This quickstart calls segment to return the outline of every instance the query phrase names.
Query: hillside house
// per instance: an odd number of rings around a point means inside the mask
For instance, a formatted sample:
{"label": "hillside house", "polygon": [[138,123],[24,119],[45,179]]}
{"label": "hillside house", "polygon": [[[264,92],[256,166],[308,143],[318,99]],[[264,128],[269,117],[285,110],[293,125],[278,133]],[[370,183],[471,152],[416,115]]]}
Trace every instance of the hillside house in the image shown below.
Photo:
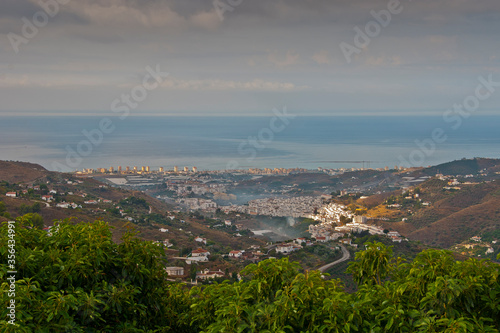
{"label": "hillside house", "polygon": [[185,259],[187,264],[190,265],[193,263],[204,262],[208,262],[209,260],[207,256],[193,256]]}
{"label": "hillside house", "polygon": [[7,192],[6,195],[8,197],[16,198],[17,197],[17,193],[15,192]]}
{"label": "hillside house", "polygon": [[364,224],[367,222],[367,217],[365,216],[354,216],[353,221],[353,222],[357,223]]}
{"label": "hillside house", "polygon": [[207,244],[207,239],[205,238],[200,237],[196,237],[194,240],[197,242],[204,243],[202,244]]}
{"label": "hillside house", "polygon": [[208,269],[206,269],[200,272],[197,272],[196,277],[196,279],[199,279],[204,280],[211,279],[219,277],[223,277],[226,275],[220,269],[217,271],[211,271]]}
{"label": "hillside house", "polygon": [[243,255],[244,251],[243,251],[234,250],[229,252],[229,257],[235,258],[239,258]]}
{"label": "hillside house", "polygon": [[302,248],[301,246],[290,243],[286,244],[285,243],[277,245],[276,250],[277,254],[278,253],[288,254],[294,251],[298,250]]}
{"label": "hillside house", "polygon": [[393,237],[400,237],[400,236],[399,232],[395,231],[389,231],[387,234],[387,236],[392,238]]}
{"label": "hillside house", "polygon": [[169,242],[169,239],[165,239],[163,242],[163,245],[168,248],[173,246],[173,244]]}
{"label": "hillside house", "polygon": [[277,244],[276,251],[278,253],[285,253],[283,254],[291,253],[293,250],[293,245],[289,244],[279,244],[278,246]]}
{"label": "hillside house", "polygon": [[169,276],[183,276],[184,274],[184,268],[182,267],[165,267],[165,270]]}
{"label": "hillside house", "polygon": [[306,238],[300,237],[301,238],[297,238],[294,240],[294,244],[295,243],[299,245],[303,245],[301,244],[306,242]]}
{"label": "hillside house", "polygon": [[352,239],[348,238],[343,239],[339,240],[340,243],[347,245],[351,245],[352,243]]}
{"label": "hillside house", "polygon": [[210,252],[206,250],[200,249],[202,248],[198,248],[197,250],[192,251],[191,255],[193,256],[191,257],[208,257],[210,254]]}
{"label": "hillside house", "polygon": [[54,199],[52,195],[42,195],[42,200],[49,202],[50,202]]}

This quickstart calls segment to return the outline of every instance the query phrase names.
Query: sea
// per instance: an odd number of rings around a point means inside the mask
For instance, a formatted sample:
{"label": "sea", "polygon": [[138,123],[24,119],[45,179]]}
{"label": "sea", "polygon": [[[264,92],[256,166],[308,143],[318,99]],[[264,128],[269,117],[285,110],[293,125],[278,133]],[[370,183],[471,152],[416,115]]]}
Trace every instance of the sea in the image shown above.
{"label": "sea", "polygon": [[406,167],[435,165],[457,159],[479,157],[500,158],[500,116],[472,116],[468,118],[448,118],[428,116],[378,116],[284,117],[278,114],[271,114],[266,117],[232,117],[224,116],[202,117],[175,116],[131,116],[121,118],[117,116],[0,116],[0,160],[24,161],[41,164],[45,168],[55,171],[76,171],[86,168],[135,167],[149,166],[153,170],[163,167],[166,171],[175,167],[197,167],[198,171],[208,170],[263,168],[296,168],[317,169]]}

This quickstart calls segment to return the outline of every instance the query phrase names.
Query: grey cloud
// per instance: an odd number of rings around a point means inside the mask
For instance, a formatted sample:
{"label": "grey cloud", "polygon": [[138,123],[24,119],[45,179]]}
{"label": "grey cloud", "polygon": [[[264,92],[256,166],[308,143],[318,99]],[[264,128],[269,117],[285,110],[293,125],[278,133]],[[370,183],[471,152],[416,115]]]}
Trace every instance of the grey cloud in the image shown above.
{"label": "grey cloud", "polygon": [[39,6],[25,0],[2,0],[0,6],[0,18],[13,18],[30,17],[41,8]]}
{"label": "grey cloud", "polygon": [[[1,61],[17,65],[16,70],[5,72],[5,77],[21,81],[23,75],[29,82],[41,77],[48,82],[67,82],[64,89],[52,86],[21,88],[4,80],[4,87],[0,91],[1,109],[65,109],[84,108],[96,110],[109,107],[110,101],[122,92],[121,86],[141,80],[145,66],[159,64],[176,78],[174,83],[151,95],[143,108],[162,110],[246,110],[266,109],[281,100],[292,107],[313,111],[333,108],[408,107],[441,107],[449,104],[448,95],[457,93],[452,89],[445,94],[431,89],[421,90],[442,79],[442,86],[454,87],[457,82],[468,82],[499,64],[500,58],[491,58],[499,54],[500,0],[401,0],[405,10],[390,23],[351,64],[347,64],[339,46],[342,41],[353,44],[355,26],[363,26],[372,18],[369,11],[387,8],[388,0],[245,0],[231,12],[227,12],[222,23],[215,14],[212,0],[71,0],[16,56],[4,34],[0,39]],[[20,31],[22,16],[30,17],[41,8],[36,4],[39,0],[0,0],[0,33]],[[311,87],[290,93],[265,83],[291,83],[296,87]],[[402,82],[402,88],[395,93],[393,88]],[[380,90],[393,94],[388,98]],[[201,89],[207,86],[218,89]]]}

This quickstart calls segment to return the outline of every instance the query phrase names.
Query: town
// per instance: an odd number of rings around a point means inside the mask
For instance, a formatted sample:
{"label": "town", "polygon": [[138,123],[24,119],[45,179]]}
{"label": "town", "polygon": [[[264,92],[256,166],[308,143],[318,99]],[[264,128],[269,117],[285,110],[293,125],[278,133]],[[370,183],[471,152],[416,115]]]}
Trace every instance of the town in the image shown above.
{"label": "town", "polygon": [[[400,168],[375,170],[371,169],[264,169],[200,171],[195,167],[166,171],[160,167],[154,171],[149,167],[83,170],[70,174],[49,173],[39,181],[3,184],[4,201],[17,207],[15,214],[44,214],[53,218],[68,216],[110,220],[116,226],[133,225],[143,229],[147,239],[164,248],[168,259],[165,268],[171,278],[192,283],[214,279],[238,278],[238,271],[247,265],[269,258],[291,257],[302,262],[305,268],[314,269],[340,259],[344,251],[352,255],[363,248],[363,238],[372,237],[393,244],[410,243],[414,238],[419,241],[419,233],[411,233],[416,216],[425,217],[425,212],[432,210],[437,200],[459,196],[478,186],[495,188],[498,171],[482,169],[475,173],[445,174],[436,168],[436,173],[429,175],[421,171]],[[460,253],[480,257],[493,257],[499,251],[498,236],[486,237],[484,233],[479,232],[453,244],[452,250]],[[46,232],[51,234],[57,230],[44,218]]]}

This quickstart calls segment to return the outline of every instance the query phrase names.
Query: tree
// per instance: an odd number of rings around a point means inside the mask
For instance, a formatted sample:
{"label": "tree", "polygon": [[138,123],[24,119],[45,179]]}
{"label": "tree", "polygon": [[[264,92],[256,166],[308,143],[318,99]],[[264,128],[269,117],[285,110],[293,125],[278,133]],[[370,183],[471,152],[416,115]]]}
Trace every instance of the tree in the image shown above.
{"label": "tree", "polygon": [[45,184],[41,184],[40,186],[40,190],[43,195],[44,193],[44,195],[48,193],[48,186]]}
{"label": "tree", "polygon": [[31,208],[31,212],[33,213],[37,213],[41,211],[41,206],[39,202],[35,202],[32,206]]}
{"label": "tree", "polygon": [[34,228],[41,230],[44,228],[44,221],[42,216],[36,213],[31,213],[24,215],[22,218],[24,219],[25,223],[29,224]]}
{"label": "tree", "polygon": [[195,280],[197,275],[197,271],[196,268],[197,268],[195,264],[191,264],[190,271],[189,275],[190,279],[194,281]]}
{"label": "tree", "polygon": [[40,203],[36,202],[34,204],[30,206],[25,204],[21,204],[18,210],[18,211],[20,215],[23,215],[31,213],[37,213],[41,211],[41,207]]}
{"label": "tree", "polygon": [[[136,238],[134,233],[129,232],[124,235],[120,244],[113,243],[109,226],[103,221],[75,224],[68,220],[57,222],[54,226],[50,235],[42,230],[31,228],[33,216],[24,216],[17,219],[15,224],[16,240],[16,325],[7,324],[8,284],[3,282],[0,288],[0,303],[1,307],[0,332],[84,332],[143,332],[155,330],[182,332],[194,332],[189,327],[189,320],[183,322],[178,318],[189,311],[188,294],[178,286],[172,286],[167,281],[162,260],[164,250],[151,242],[145,242]],[[0,227],[0,279],[5,282],[6,274],[7,253],[8,232],[9,226],[5,222]]]}
{"label": "tree", "polygon": [[[151,242],[139,240],[133,232],[128,232],[123,236],[120,244],[113,242],[110,229],[106,222],[78,223],[69,220],[56,222],[50,233],[33,227],[29,215],[17,219],[15,224],[5,222],[0,225],[0,244],[9,244],[9,229],[15,228],[16,252],[16,326],[7,323],[9,282],[0,284],[0,332],[178,332],[183,333],[206,332],[311,332],[498,332],[500,328],[500,265],[491,261],[471,259],[461,262],[454,259],[450,251],[436,250],[424,250],[412,261],[405,262],[392,258],[392,249],[377,242],[367,244],[367,249],[359,252],[349,268],[358,284],[358,290],[353,293],[345,292],[339,280],[327,280],[318,270],[304,271],[297,263],[289,262],[288,258],[265,260],[257,264],[251,264],[241,271],[242,280],[236,282],[218,279],[200,287],[196,286],[188,288],[181,284],[168,282],[165,270],[164,249]],[[9,246],[0,246],[0,280],[6,282]],[[196,272],[196,265],[191,265],[190,275]]]}
{"label": "tree", "polygon": [[364,283],[381,285],[383,281],[388,275],[390,271],[390,265],[392,257],[392,247],[387,247],[382,243],[378,242],[368,243],[366,245],[366,250],[364,251],[356,252],[355,261],[350,263],[347,271],[352,274],[354,279],[359,285]]}

